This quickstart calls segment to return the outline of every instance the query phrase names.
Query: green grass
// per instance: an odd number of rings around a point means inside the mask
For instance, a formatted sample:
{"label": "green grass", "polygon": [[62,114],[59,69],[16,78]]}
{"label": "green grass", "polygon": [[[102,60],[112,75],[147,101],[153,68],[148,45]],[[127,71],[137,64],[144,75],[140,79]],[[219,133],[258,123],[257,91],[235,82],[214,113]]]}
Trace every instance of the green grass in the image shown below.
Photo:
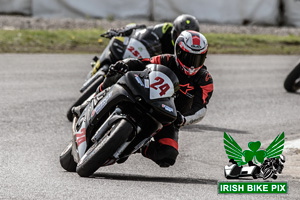
{"label": "green grass", "polygon": [[[87,30],[53,30],[49,31],[41,30],[0,30],[0,53],[100,53],[108,43],[108,39],[102,39],[102,42],[98,43],[99,35],[105,30],[99,29],[89,29]],[[218,54],[287,54],[285,55],[293,54],[295,55],[300,54],[300,37],[291,35],[287,36],[263,35],[224,34],[206,33],[205,35],[209,44],[209,53]]]}
{"label": "green grass", "polygon": [[92,30],[55,30],[51,31],[37,30],[15,30],[11,31],[1,30],[0,33],[0,52],[2,53],[6,52],[27,53],[76,53],[78,52],[83,53],[98,52],[100,48],[102,50],[107,43],[106,39],[104,42],[99,44],[98,42],[99,34],[104,30],[98,30],[94,29]]}
{"label": "green grass", "polygon": [[209,53],[234,54],[288,54],[286,55],[293,54],[295,55],[300,53],[300,37],[291,35],[287,36],[263,35],[253,35],[231,34],[206,34],[207,39],[209,44]]}

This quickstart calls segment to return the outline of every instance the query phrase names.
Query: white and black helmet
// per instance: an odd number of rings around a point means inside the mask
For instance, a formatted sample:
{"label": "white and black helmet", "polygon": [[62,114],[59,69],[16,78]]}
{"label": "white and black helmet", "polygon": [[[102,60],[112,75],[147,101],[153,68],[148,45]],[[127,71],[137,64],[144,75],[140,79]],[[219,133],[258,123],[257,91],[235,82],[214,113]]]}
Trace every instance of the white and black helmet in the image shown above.
{"label": "white and black helmet", "polygon": [[188,30],[181,32],[181,33],[176,40],[174,50],[177,64],[179,67],[186,75],[191,76],[195,75],[200,69],[203,65],[206,58],[207,53],[208,49],[208,43],[205,37],[205,36],[198,32],[189,30]]}

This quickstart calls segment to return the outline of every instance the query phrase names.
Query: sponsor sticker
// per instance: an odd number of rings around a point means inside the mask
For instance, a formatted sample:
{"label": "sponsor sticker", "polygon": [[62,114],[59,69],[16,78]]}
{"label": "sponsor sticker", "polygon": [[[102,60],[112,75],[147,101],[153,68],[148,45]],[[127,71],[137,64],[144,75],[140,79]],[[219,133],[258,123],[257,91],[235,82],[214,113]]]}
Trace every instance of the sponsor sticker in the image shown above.
{"label": "sponsor sticker", "polygon": [[173,112],[173,108],[170,107],[164,104],[162,104],[162,106],[165,110],[169,112]]}
{"label": "sponsor sticker", "polygon": [[104,108],[107,103],[109,98],[112,96],[112,92],[109,92],[106,97],[104,97],[100,103],[99,103],[95,109],[95,110],[97,114]]}

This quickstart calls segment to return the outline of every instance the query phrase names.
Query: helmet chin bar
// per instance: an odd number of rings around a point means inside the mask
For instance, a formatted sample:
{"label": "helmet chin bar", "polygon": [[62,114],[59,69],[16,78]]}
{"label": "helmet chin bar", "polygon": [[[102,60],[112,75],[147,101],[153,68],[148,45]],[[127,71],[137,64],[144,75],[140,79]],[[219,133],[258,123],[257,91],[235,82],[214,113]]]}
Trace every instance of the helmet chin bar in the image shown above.
{"label": "helmet chin bar", "polygon": [[177,64],[180,68],[186,75],[191,76],[195,75],[201,68],[203,65],[197,68],[196,68],[192,66],[193,67],[188,67],[181,62],[177,57],[176,60]]}
{"label": "helmet chin bar", "polygon": [[182,68],[183,68],[186,75],[191,76],[195,75],[200,69],[200,67],[195,69],[194,67],[190,68],[186,67],[187,66],[182,66]]}

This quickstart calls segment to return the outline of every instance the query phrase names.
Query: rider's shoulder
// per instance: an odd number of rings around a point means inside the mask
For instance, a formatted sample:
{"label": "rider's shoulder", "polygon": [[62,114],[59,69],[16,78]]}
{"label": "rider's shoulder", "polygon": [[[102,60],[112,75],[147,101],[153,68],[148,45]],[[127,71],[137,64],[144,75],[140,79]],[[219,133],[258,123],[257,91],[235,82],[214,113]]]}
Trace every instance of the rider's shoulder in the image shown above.
{"label": "rider's shoulder", "polygon": [[169,22],[165,22],[165,23],[158,24],[153,27],[153,32],[155,32],[158,37],[160,38],[164,37],[162,36],[169,33],[171,33],[172,27],[173,29],[173,24]]}
{"label": "rider's shoulder", "polygon": [[198,72],[197,75],[201,76],[205,76],[209,73],[206,66],[204,64]]}
{"label": "rider's shoulder", "polygon": [[206,84],[214,82],[213,81],[211,74],[208,71],[206,66],[204,64],[202,67],[195,76],[195,80],[199,80],[195,82],[205,82]]}

